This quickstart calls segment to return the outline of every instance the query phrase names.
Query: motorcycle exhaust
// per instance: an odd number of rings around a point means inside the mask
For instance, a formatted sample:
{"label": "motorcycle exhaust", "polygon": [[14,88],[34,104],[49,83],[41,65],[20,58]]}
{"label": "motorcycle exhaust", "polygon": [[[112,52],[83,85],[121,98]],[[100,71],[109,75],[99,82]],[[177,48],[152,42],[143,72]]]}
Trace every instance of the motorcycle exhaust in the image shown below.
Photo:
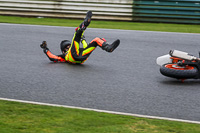
{"label": "motorcycle exhaust", "polygon": [[188,53],[176,50],[170,50],[169,54],[173,57],[175,57],[187,60],[197,60],[198,58],[192,55],[189,55]]}
{"label": "motorcycle exhaust", "polygon": [[172,63],[172,59],[169,58],[172,57],[168,54],[166,55],[161,56],[156,59],[156,63],[161,66],[168,63]]}

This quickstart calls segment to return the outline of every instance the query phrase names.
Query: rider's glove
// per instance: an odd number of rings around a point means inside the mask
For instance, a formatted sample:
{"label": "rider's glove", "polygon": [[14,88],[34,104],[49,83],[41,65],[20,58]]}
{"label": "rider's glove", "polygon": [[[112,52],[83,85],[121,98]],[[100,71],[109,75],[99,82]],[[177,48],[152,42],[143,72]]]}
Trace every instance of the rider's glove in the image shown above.
{"label": "rider's glove", "polygon": [[40,46],[43,50],[44,53],[48,53],[47,52],[49,49],[48,50],[46,41],[43,41],[41,45]]}
{"label": "rider's glove", "polygon": [[41,45],[40,46],[42,49],[47,50],[48,50],[46,41],[43,41]]}

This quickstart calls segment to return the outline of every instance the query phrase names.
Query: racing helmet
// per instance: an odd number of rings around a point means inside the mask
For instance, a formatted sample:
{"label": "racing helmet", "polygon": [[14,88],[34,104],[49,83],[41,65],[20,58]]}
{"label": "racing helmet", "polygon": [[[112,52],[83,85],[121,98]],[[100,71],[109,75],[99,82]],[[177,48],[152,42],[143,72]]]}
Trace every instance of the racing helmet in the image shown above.
{"label": "racing helmet", "polygon": [[62,53],[66,53],[70,47],[71,46],[71,42],[68,40],[63,40],[60,44],[60,48]]}

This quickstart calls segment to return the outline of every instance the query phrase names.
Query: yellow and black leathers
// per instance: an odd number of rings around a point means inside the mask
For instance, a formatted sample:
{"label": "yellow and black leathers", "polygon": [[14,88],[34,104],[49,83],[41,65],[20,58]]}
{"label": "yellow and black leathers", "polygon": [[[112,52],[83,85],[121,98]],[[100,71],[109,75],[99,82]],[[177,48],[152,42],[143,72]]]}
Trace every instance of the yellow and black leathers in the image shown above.
{"label": "yellow and black leathers", "polygon": [[[71,45],[69,49],[65,54],[61,55],[54,55],[48,50],[44,50],[44,51],[50,60],[55,62],[59,61],[60,62],[67,62],[75,64],[80,64],[84,63],[92,52],[98,46],[103,47],[101,46],[105,43],[105,39],[102,39],[97,37],[94,39],[88,44],[87,43],[85,39],[83,39],[83,34],[85,30],[84,28],[84,30],[79,27],[78,27],[75,32],[72,41]],[[80,48],[80,41],[83,45],[83,48]]]}
{"label": "yellow and black leathers", "polygon": [[[92,52],[98,46],[99,46],[104,50],[108,52],[113,52],[113,50],[117,48],[120,42],[119,38],[110,45],[107,43],[105,39],[102,39],[97,37],[94,39],[88,44],[87,43],[85,39],[83,39],[83,34],[86,29],[89,25],[91,21],[92,13],[91,11],[88,11],[84,20],[75,31],[74,36],[72,40],[71,45],[67,52],[61,55],[53,55],[46,46],[48,45],[45,43],[44,47],[42,43],[41,48],[45,49],[44,50],[44,52],[48,57],[51,61],[58,62],[56,61],[65,62],[69,62],[75,64],[81,64],[85,62]],[[83,48],[80,48],[80,41],[83,45]]]}
{"label": "yellow and black leathers", "polygon": [[[84,39],[80,39],[83,37],[84,29],[83,31],[80,27],[78,28],[77,28],[73,38],[72,41],[72,43],[70,49],[66,52],[65,59],[67,61],[71,63],[84,63],[92,52],[98,45],[101,46],[105,42],[102,39],[98,38],[93,39],[91,42],[92,43],[87,44],[86,40]],[[80,48],[80,41],[83,45],[83,48]]]}

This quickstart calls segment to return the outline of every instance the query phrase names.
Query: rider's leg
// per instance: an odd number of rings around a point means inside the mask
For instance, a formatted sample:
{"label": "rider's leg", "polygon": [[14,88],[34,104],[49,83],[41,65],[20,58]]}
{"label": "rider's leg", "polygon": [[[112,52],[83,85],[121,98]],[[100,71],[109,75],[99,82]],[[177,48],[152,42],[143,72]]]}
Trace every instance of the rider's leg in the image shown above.
{"label": "rider's leg", "polygon": [[86,41],[87,40],[83,40],[82,42],[83,46],[83,48],[86,48],[88,45]]}
{"label": "rider's leg", "polygon": [[[79,25],[80,26],[76,28],[76,31],[72,40],[71,51],[73,57],[75,57],[79,56],[80,50],[79,51],[80,47],[80,43],[81,39],[83,36],[83,34],[85,30],[89,25],[91,20],[92,14],[92,12],[90,11],[88,11],[84,20],[84,22],[83,22]],[[86,43],[85,45],[86,41],[83,45],[83,48],[87,47]]]}
{"label": "rider's leg", "polygon": [[97,46],[97,43],[96,42],[92,42],[94,43],[90,43],[86,48],[80,48],[78,52],[77,53],[75,46],[78,44],[74,43],[71,50],[71,54],[74,60],[77,61],[85,61],[89,56],[92,52],[93,51],[94,51]]}
{"label": "rider's leg", "polygon": [[99,46],[104,50],[108,52],[113,52],[118,46],[120,42],[120,40],[118,39],[111,44],[109,44],[104,40],[106,39],[102,39],[97,37],[91,41],[91,43],[96,42],[98,46]]}
{"label": "rider's leg", "polygon": [[93,39],[87,47],[81,52],[82,54],[82,56],[86,56],[89,57],[89,56],[92,52],[93,51],[95,50],[97,46],[100,46],[102,49],[108,51],[106,52],[111,52],[118,46],[120,42],[117,40],[110,45],[107,43],[105,39],[103,39],[96,37],[98,38]]}
{"label": "rider's leg", "polygon": [[93,51],[96,49],[97,45],[97,43],[95,42],[90,43],[86,48],[83,48],[85,49],[81,52],[82,54],[82,56],[86,56],[89,57],[89,56],[92,52]]}
{"label": "rider's leg", "polygon": [[81,43],[83,44],[83,48],[86,48],[88,45],[84,36],[83,34],[83,37],[81,39]]}
{"label": "rider's leg", "polygon": [[77,41],[79,43],[81,39],[83,36],[83,34],[86,29],[89,25],[91,21],[92,13],[91,11],[88,11],[84,20],[79,26],[79,27],[76,28],[76,32],[75,32],[73,40]]}

